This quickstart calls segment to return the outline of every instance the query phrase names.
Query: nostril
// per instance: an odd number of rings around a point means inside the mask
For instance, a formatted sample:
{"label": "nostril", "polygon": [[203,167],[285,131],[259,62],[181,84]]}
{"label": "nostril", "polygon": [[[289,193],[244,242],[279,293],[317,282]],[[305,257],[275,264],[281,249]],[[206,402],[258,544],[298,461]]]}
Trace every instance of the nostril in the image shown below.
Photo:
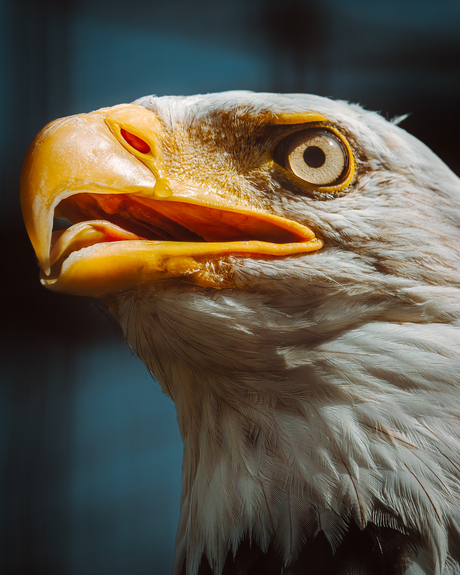
{"label": "nostril", "polygon": [[138,151],[145,154],[150,152],[150,146],[143,140],[137,136],[121,128],[121,134],[122,136],[128,144]]}

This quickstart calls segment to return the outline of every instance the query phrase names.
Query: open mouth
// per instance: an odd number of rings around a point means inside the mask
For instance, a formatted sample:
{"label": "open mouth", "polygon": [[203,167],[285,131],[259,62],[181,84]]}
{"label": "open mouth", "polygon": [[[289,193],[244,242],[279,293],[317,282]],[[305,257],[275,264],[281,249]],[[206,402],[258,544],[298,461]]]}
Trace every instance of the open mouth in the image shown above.
{"label": "open mouth", "polygon": [[75,224],[66,230],[53,232],[50,252],[51,280],[59,275],[64,261],[72,253],[89,247],[110,242],[126,242],[141,241],[158,243],[157,250],[162,244],[169,243],[171,248],[180,244],[180,250],[183,254],[206,257],[215,254],[229,254],[279,256],[319,249],[319,241],[308,227],[268,213],[259,213],[246,209],[237,210],[232,206],[218,205],[214,202],[200,203],[183,198],[175,200],[154,200],[133,194],[78,193],[62,200],[56,208],[55,215],[66,219]]}
{"label": "open mouth", "polygon": [[[163,127],[151,112],[135,105],[123,105],[58,120],[45,127],[29,148],[21,175],[21,204],[26,226],[41,269],[41,281],[47,288],[65,293],[102,297],[116,291],[137,288],[163,279],[182,280],[202,286],[219,288],[233,286],[233,268],[225,264],[226,255],[260,259],[290,256],[319,250],[324,244],[307,226],[253,207],[249,197],[239,198],[237,191],[208,189],[205,182],[186,182],[170,179],[162,158]],[[72,224],[68,229],[52,232],[53,216],[67,219]],[[230,270],[219,275],[217,268]],[[139,139],[143,146],[135,144]]]}

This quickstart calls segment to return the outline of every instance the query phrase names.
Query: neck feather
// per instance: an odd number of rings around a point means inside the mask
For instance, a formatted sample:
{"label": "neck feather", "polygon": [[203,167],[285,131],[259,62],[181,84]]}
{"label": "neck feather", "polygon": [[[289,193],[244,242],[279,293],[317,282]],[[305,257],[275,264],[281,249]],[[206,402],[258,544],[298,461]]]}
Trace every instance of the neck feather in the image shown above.
{"label": "neck feather", "polygon": [[192,292],[177,294],[173,306],[159,293],[131,295],[111,308],[122,324],[128,341],[176,403],[178,421],[184,442],[183,487],[174,572],[195,575],[205,555],[213,572],[219,575],[229,554],[235,555],[242,541],[254,542],[264,554],[273,545],[285,566],[294,563],[306,541],[322,531],[333,550],[337,548],[353,524],[361,529],[371,524],[414,533],[430,555],[435,573],[447,557],[449,530],[454,525],[453,502],[459,502],[459,424],[454,415],[460,411],[458,395],[452,391],[459,383],[458,332],[451,324],[360,320],[350,329],[330,333],[324,321],[324,334],[317,334],[305,313],[296,317],[261,301],[236,300],[223,295],[213,300]]}

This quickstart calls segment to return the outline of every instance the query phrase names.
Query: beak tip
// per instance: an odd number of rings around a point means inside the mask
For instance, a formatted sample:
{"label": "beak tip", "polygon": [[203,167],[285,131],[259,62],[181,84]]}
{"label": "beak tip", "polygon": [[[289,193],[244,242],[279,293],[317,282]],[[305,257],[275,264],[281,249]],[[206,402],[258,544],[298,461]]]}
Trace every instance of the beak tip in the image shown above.
{"label": "beak tip", "polygon": [[39,260],[39,265],[44,275],[49,276],[51,271],[49,257],[46,258],[40,259]]}

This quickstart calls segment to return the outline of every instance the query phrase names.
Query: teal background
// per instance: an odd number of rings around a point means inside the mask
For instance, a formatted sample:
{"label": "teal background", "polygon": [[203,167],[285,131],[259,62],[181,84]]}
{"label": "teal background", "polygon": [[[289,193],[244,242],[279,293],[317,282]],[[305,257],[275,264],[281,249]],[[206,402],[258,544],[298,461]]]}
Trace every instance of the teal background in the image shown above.
{"label": "teal background", "polygon": [[18,198],[18,180],[21,163],[31,139],[45,124],[55,118],[130,101],[147,94],[188,94],[235,89],[263,91],[304,91],[357,102],[388,117],[410,113],[403,126],[433,148],[459,174],[460,170],[460,0],[388,0],[384,2],[326,0],[275,2],[261,0],[222,2],[208,0],[118,1],[0,0],[0,113],[1,203],[0,217],[2,285],[0,371],[0,574],[5,575],[85,575],[168,574],[171,567],[179,506],[182,447],[172,402],[165,397],[139,360],[130,353],[119,330],[97,301],[46,292],[38,283],[38,269],[21,220]]}

